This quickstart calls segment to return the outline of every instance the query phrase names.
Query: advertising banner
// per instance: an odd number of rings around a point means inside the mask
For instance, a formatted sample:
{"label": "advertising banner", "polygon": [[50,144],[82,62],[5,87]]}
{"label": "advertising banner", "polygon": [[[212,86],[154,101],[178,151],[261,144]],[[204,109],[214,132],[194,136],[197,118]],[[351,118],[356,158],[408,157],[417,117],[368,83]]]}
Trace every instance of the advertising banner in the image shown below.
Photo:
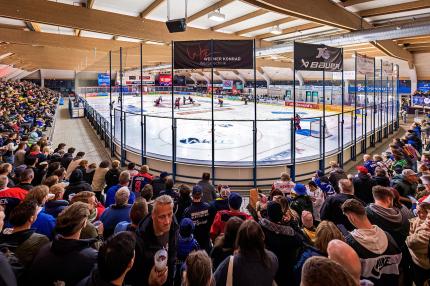
{"label": "advertising banner", "polygon": [[368,57],[365,56],[360,54],[356,54],[357,69],[357,73],[363,75],[372,76],[374,72],[374,58]]}
{"label": "advertising banner", "polygon": [[392,76],[393,74],[393,65],[389,62],[383,61],[382,64],[382,72],[383,76]]}
{"label": "advertising banner", "polygon": [[159,85],[162,86],[171,86],[172,84],[172,76],[169,74],[160,74],[159,77]]}
{"label": "advertising banner", "polygon": [[223,80],[223,89],[226,90],[231,90],[233,87],[233,80]]}
{"label": "advertising banner", "polygon": [[417,85],[417,90],[423,92],[430,92],[430,81],[422,80],[418,80]]}
{"label": "advertising banner", "polygon": [[174,42],[174,69],[189,69],[208,68],[212,67],[217,68],[251,69],[253,68],[253,40],[204,40],[202,41],[182,41]]}
{"label": "advertising banner", "polygon": [[110,75],[107,73],[98,73],[98,86],[109,86],[110,82]]}
{"label": "advertising banner", "polygon": [[296,70],[316,71],[320,71],[339,72],[343,70],[343,58],[342,49],[338,48],[331,47],[324,45],[318,45],[295,42],[294,45],[294,66]]}

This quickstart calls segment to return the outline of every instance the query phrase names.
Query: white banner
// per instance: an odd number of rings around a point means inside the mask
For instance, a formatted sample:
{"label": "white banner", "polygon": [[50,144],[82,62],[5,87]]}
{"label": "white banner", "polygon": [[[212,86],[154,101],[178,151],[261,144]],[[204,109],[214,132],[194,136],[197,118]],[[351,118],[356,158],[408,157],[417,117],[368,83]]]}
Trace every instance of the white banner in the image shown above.
{"label": "white banner", "polygon": [[[354,80],[355,78],[355,71],[344,71],[343,74],[344,72],[343,76],[344,80]],[[333,72],[333,80],[342,80],[342,73],[340,72]]]}
{"label": "white banner", "polygon": [[367,57],[359,54],[356,54],[357,69],[357,73],[363,75],[373,75],[374,69],[374,58]]}
{"label": "white banner", "polygon": [[393,74],[393,65],[391,63],[384,61],[382,63],[382,75],[385,76],[392,76]]}

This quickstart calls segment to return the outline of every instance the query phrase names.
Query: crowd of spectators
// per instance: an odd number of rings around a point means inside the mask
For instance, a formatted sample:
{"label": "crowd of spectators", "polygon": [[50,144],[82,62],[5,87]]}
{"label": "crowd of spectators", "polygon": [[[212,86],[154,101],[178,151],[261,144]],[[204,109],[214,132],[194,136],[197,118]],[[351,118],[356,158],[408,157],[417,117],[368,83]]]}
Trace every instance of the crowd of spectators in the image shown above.
{"label": "crowd of spectators", "polygon": [[[426,122],[415,123],[403,138],[395,139],[384,154],[365,155],[355,174],[348,174],[335,162],[330,162],[330,172],[317,171],[311,180],[305,184],[293,182],[287,173],[283,173],[267,193],[255,188],[249,192],[249,203],[245,206],[242,194],[224,185],[213,187],[209,173],[203,173],[201,181],[193,185],[175,183],[173,177],[165,171],[155,176],[147,165],[138,167],[131,163],[123,169],[118,161],[88,162],[85,153],[63,143],[53,147],[42,133],[52,122],[56,97],[54,93],[27,83],[0,82],[1,98],[7,100],[0,102],[2,133],[5,138],[0,169],[0,285],[229,285],[306,285],[427,285],[430,275],[429,243],[430,229],[430,156],[427,152],[430,129]],[[31,143],[29,133],[37,132]],[[11,120],[17,128],[9,128]]]}

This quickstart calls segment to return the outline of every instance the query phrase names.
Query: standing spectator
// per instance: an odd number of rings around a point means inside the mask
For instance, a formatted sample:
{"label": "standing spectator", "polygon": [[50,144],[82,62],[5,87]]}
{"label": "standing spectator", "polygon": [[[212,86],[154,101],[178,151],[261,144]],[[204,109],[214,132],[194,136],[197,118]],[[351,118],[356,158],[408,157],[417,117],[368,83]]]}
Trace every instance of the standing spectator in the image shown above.
{"label": "standing spectator", "polygon": [[93,270],[91,274],[80,282],[77,286],[92,286],[115,285],[124,285],[124,281],[127,274],[133,266],[135,257],[136,238],[131,232],[122,232],[113,236],[103,243],[99,250],[97,258],[97,268]]}
{"label": "standing spectator", "polygon": [[375,175],[373,178],[376,184],[377,185],[385,187],[389,187],[390,185],[390,181],[385,170],[380,167],[376,167],[375,170]]}
{"label": "standing spectator", "polygon": [[80,161],[78,165],[75,169],[79,169],[83,173],[84,177],[89,163],[88,164],[88,160],[83,159],[81,160]]}
{"label": "standing spectator", "polygon": [[27,144],[23,142],[19,143],[18,147],[14,154],[14,166],[17,167],[24,164],[26,151]]}
{"label": "standing spectator", "polygon": [[187,258],[185,262],[186,270],[183,276],[184,281],[182,285],[193,286],[201,286],[212,285],[214,284],[212,270],[212,263],[206,252],[202,251],[197,251],[190,254]]}
{"label": "standing spectator", "polygon": [[[66,178],[69,178],[73,171],[77,168],[78,168],[82,160],[84,160],[83,157],[85,156],[85,152],[78,152],[74,158],[73,159],[68,166],[66,170]],[[87,162],[88,164],[88,161]]]}
{"label": "standing spectator", "polygon": [[105,178],[106,173],[109,171],[109,165],[110,165],[109,161],[105,160],[103,160],[96,169],[93,178],[92,185],[91,183],[92,188],[96,195],[96,198],[100,201],[102,201],[101,198],[102,193],[106,185]]}
{"label": "standing spectator", "polygon": [[212,259],[213,263],[214,271],[218,267],[221,262],[229,256],[234,254],[236,237],[237,237],[237,233],[240,226],[244,221],[238,217],[231,217],[227,222],[225,226],[225,232],[216,239],[210,255]]}
{"label": "standing spectator", "polygon": [[372,156],[368,154],[364,154],[363,157],[364,166],[368,171],[368,173],[372,176],[376,175],[375,174],[375,169],[377,166],[377,164],[372,160]]}
{"label": "standing spectator", "polygon": [[312,201],[307,192],[306,188],[303,184],[297,183],[294,187],[292,194],[293,199],[292,200],[290,204],[290,208],[297,212],[298,216],[301,217],[302,212],[305,210],[310,212],[313,213],[313,208]]}
{"label": "standing spectator", "polygon": [[354,194],[354,187],[350,180],[346,179],[339,180],[339,187],[340,193],[326,199],[321,209],[321,220],[328,220],[332,222],[337,226],[342,225],[346,230],[350,231],[354,229],[354,226],[350,223],[348,219],[343,213],[342,209],[342,205],[346,200],[353,199],[358,199]]}
{"label": "standing spectator", "polygon": [[152,213],[141,222],[136,232],[137,240],[135,263],[132,269],[126,278],[126,282],[133,285],[148,285],[151,272],[155,271],[154,257],[165,256],[164,258],[167,259],[167,265],[165,269],[158,269],[158,279],[167,281],[165,285],[173,285],[175,269],[175,264],[177,256],[178,225],[174,217],[173,209],[174,203],[170,196],[164,195],[155,199],[154,206]]}
{"label": "standing spectator", "polygon": [[55,218],[43,210],[43,207],[48,199],[49,192],[49,188],[44,185],[40,185],[33,188],[25,197],[25,201],[29,200],[33,200],[37,202],[38,208],[37,217],[33,224],[32,223],[32,228],[38,233],[45,235],[52,240],[53,235],[53,231],[55,226]]}
{"label": "standing spectator", "polygon": [[88,205],[80,202],[77,202],[67,208],[59,214],[55,229],[58,234],[51,243],[42,247],[35,259],[30,270],[30,277],[33,285],[53,285],[61,281],[67,285],[75,285],[85,277],[89,275],[97,260],[97,251],[90,247],[90,241],[84,240],[79,240],[81,231],[84,226],[89,215]]}
{"label": "standing spectator", "polygon": [[13,168],[12,164],[6,163],[2,163],[4,164],[0,164],[0,175],[4,175],[5,176],[9,179],[8,182],[7,186],[10,187],[14,187],[15,185],[11,175],[13,170]]}
{"label": "standing spectator", "polygon": [[194,185],[192,192],[192,203],[184,212],[184,217],[189,218],[194,222],[195,228],[194,235],[199,244],[201,249],[205,250],[210,254],[211,246],[210,237],[209,233],[213,220],[214,214],[212,209],[208,203],[202,202],[203,193],[202,188],[198,185]]}
{"label": "standing spectator", "polygon": [[[360,202],[354,199],[348,199],[342,206],[343,211],[351,222],[356,228],[346,236],[345,240],[357,253],[360,258],[362,265],[362,270],[361,277],[370,280],[376,285],[398,285],[399,281],[399,267],[402,257],[401,251],[392,237],[377,226],[371,224],[367,217],[365,208]],[[380,263],[380,261],[389,261],[389,263]]]}
{"label": "standing spectator", "polygon": [[68,147],[67,153],[64,154],[61,160],[61,165],[67,170],[68,167],[70,163],[73,159],[73,155],[76,149],[72,147],[70,147],[69,149]]}
{"label": "standing spectator", "polygon": [[323,257],[313,257],[309,259],[304,263],[301,279],[301,286],[329,285],[332,286],[354,286],[358,285],[352,276],[348,273],[344,267],[337,263],[327,258]]}
{"label": "standing spectator", "polygon": [[221,234],[224,233],[225,227],[226,222],[232,217],[238,217],[244,220],[248,220],[253,218],[249,215],[240,211],[242,203],[242,197],[237,193],[231,193],[228,199],[229,206],[229,210],[222,210],[217,212],[210,230],[210,234],[213,241]]}
{"label": "standing spectator", "polygon": [[361,200],[366,204],[372,203],[373,202],[372,191],[372,187],[376,185],[376,183],[371,177],[368,172],[367,168],[363,166],[357,166],[356,169],[358,170],[358,174],[354,177],[353,181],[354,189],[354,193],[357,198]]}
{"label": "standing spectator", "polygon": [[103,237],[107,238],[113,234],[115,228],[119,222],[125,221],[130,222],[130,215],[131,205],[128,204],[130,193],[127,187],[121,187],[115,194],[115,204],[114,204],[107,208],[105,210],[99,220],[103,223],[104,229]]}
{"label": "standing spectator", "polygon": [[130,180],[132,180],[135,175],[139,173],[137,172],[139,171],[135,170],[135,163],[131,162],[127,164],[127,170],[125,170],[129,173],[130,177]]}
{"label": "standing spectator", "polygon": [[0,175],[0,191],[6,190],[8,188],[7,186],[9,181],[8,177],[4,175]]}
{"label": "standing spectator", "polygon": [[148,184],[146,185],[145,185],[141,192],[141,197],[145,199],[147,203],[148,207],[148,213],[150,213],[152,212],[154,200],[153,199],[153,190],[152,185]]}
{"label": "standing spectator", "polygon": [[177,210],[175,214],[177,221],[180,222],[184,216],[184,211],[191,205],[192,201],[190,194],[191,194],[191,190],[189,186],[184,184],[182,184],[179,189],[179,197],[177,206]]}
{"label": "standing spectator", "polygon": [[61,149],[62,150],[66,150],[65,149],[66,144],[64,143],[59,143],[57,147],[57,148],[54,149],[54,153],[59,153]]}
{"label": "standing spectator", "polygon": [[206,172],[205,171],[202,175],[202,180],[197,183],[197,185],[201,188],[203,193],[202,198],[202,202],[209,203],[214,200],[215,200],[217,196],[216,195],[215,189],[211,183],[210,182],[210,173]]}
{"label": "standing spectator", "polygon": [[280,204],[276,202],[268,202],[267,209],[268,219],[263,218],[259,221],[264,234],[266,248],[274,253],[278,259],[279,264],[279,268],[276,274],[275,280],[278,285],[287,285],[293,275],[293,269],[298,253],[299,249],[303,244],[302,236],[297,233],[293,228],[282,223],[283,214],[282,209]]}
{"label": "standing spectator", "polygon": [[[109,188],[106,194],[105,207],[109,207],[110,205],[114,204],[115,200],[115,195],[118,190],[122,188],[127,188],[128,190],[128,186],[130,181],[130,173],[126,171],[124,171],[120,173],[119,180],[118,184]],[[131,191],[130,194],[128,204],[133,204],[135,200],[135,194]]]}
{"label": "standing spectator", "polygon": [[96,168],[97,168],[97,165],[94,163],[90,163],[83,174],[84,175],[84,179],[87,183],[91,185],[92,183]]}
{"label": "standing spectator", "polygon": [[120,166],[120,162],[117,160],[113,160],[115,161],[112,161],[111,169],[108,170],[105,176],[106,187],[105,188],[105,193],[111,187],[118,184],[119,180],[119,176],[121,172],[119,168]]}
{"label": "standing spectator", "polygon": [[337,193],[339,193],[338,182],[342,179],[347,179],[347,176],[343,169],[341,168],[340,167],[338,163],[334,161],[332,161],[329,163],[331,170],[329,174],[328,179],[331,185]]}
{"label": "standing spectator", "polygon": [[160,196],[165,195],[171,196],[174,201],[176,207],[179,198],[179,194],[173,189],[174,185],[174,182],[172,178],[168,178],[166,181],[164,190],[160,192]]}
{"label": "standing spectator", "polygon": [[291,179],[288,173],[283,172],[281,175],[280,179],[276,181],[272,184],[272,191],[276,189],[280,190],[284,195],[285,196],[289,196],[295,185],[295,183],[291,181]]}
{"label": "standing spectator", "polygon": [[199,250],[200,248],[199,244],[193,235],[195,227],[193,221],[189,218],[183,218],[180,224],[179,229],[179,234],[177,250],[176,272],[175,277],[175,284],[180,285],[182,277],[182,271],[183,264],[188,256],[191,252]]}
{"label": "standing spectator", "polygon": [[[227,258],[221,263],[214,274],[215,280],[217,285],[234,285],[238,286],[253,285],[269,286],[273,284],[278,268],[278,260],[275,254],[265,249],[264,242],[264,234],[259,224],[252,220],[249,220],[242,223],[238,231],[236,243],[237,251],[234,255]],[[232,271],[227,270],[232,267]]]}
{"label": "standing spectator", "polygon": [[76,194],[83,191],[88,191],[92,192],[92,188],[91,187],[88,183],[83,180],[83,175],[81,171],[82,170],[74,170],[70,176],[69,185],[66,187],[64,197],[67,200],[71,200],[70,195],[72,194]]}
{"label": "standing spectator", "polygon": [[217,197],[214,201],[210,202],[210,204],[215,211],[216,212],[223,210],[229,210],[228,199],[228,198],[230,195],[230,188],[227,186],[221,186],[219,190],[219,197]]}
{"label": "standing spectator", "polygon": [[153,187],[153,190],[154,198],[156,198],[159,196],[160,196],[161,191],[165,190],[166,186],[166,180],[168,179],[169,175],[167,172],[161,172],[159,176],[154,178],[152,182],[151,183]]}
{"label": "standing spectator", "polygon": [[123,221],[118,223],[115,228],[114,233],[117,233],[121,231],[130,231],[134,233],[135,232],[137,228],[139,223],[147,216],[148,212],[148,206],[146,202],[146,201],[141,198],[138,198],[134,203],[131,208],[130,213],[130,222],[126,221]]}
{"label": "standing spectator", "polygon": [[321,221],[320,216],[320,212],[322,207],[325,200],[325,197],[323,192],[317,185],[314,181],[309,181],[308,185],[309,189],[310,196],[313,206],[313,216],[316,221]]}
{"label": "standing spectator", "polygon": [[30,183],[34,180],[34,173],[33,169],[29,168],[23,171],[20,176],[20,180],[19,184],[16,185],[16,187],[30,191],[33,187],[34,186]]}
{"label": "standing spectator", "polygon": [[135,194],[135,195],[140,194],[145,185],[150,184],[152,183],[153,177],[149,172],[149,167],[146,165],[142,165],[139,172],[132,177],[131,184],[131,192]]}

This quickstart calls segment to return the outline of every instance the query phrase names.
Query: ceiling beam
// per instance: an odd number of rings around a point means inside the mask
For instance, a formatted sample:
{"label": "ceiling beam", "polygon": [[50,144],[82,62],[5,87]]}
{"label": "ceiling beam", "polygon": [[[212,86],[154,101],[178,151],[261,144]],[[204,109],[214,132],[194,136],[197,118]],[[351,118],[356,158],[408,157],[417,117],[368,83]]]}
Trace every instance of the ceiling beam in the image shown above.
{"label": "ceiling beam", "polygon": [[266,33],[261,35],[257,35],[256,38],[257,39],[264,39],[274,37],[276,37],[292,33],[297,32],[304,31],[320,27],[324,26],[323,25],[315,23],[309,23],[305,24],[288,28],[287,29],[283,29],[281,34],[277,35],[275,35],[271,33]]}
{"label": "ceiling beam", "polygon": [[260,9],[255,11],[233,19],[217,25],[212,27],[211,26],[211,30],[218,30],[226,27],[231,26],[244,21],[263,15],[267,13],[269,13],[270,12],[264,9]]}
{"label": "ceiling beam", "polygon": [[358,14],[362,17],[369,17],[389,14],[403,12],[416,10],[421,9],[430,8],[430,1],[428,0],[419,0],[417,1],[409,2],[405,3],[387,6],[383,6],[383,7],[359,11]]}
{"label": "ceiling beam", "polygon": [[430,36],[421,36],[423,37],[412,38],[408,38],[396,40],[396,43],[399,44],[410,44],[425,43],[429,43],[430,41]]}
{"label": "ceiling beam", "polygon": [[[146,19],[143,22],[141,18],[93,9],[87,9],[82,7],[49,1],[43,0],[15,0],[13,1],[0,1],[0,16],[27,21],[32,21],[47,24],[102,33],[127,37],[145,40],[149,40],[161,42],[169,42],[173,40],[201,40],[210,38],[215,39],[244,39],[235,35],[188,27],[186,32],[170,34],[164,22],[157,21]],[[36,4],[37,9],[34,8]]]}
{"label": "ceiling beam", "polygon": [[221,0],[210,6],[201,10],[190,16],[188,16],[187,21],[189,23],[201,17],[206,15],[211,12],[221,8],[235,1],[236,0]]}
{"label": "ceiling beam", "polygon": [[344,7],[348,7],[353,5],[360,4],[373,1],[374,0],[348,0],[344,1],[340,3],[338,3]]}
{"label": "ceiling beam", "polygon": [[154,0],[152,3],[141,12],[140,11],[140,16],[141,18],[145,18],[148,15],[159,6],[166,0]]}
{"label": "ceiling beam", "polygon": [[256,31],[267,28],[279,25],[281,25],[298,19],[294,17],[288,17],[286,18],[280,19],[275,21],[263,24],[245,29],[238,31],[234,34],[238,35],[241,35]]}

